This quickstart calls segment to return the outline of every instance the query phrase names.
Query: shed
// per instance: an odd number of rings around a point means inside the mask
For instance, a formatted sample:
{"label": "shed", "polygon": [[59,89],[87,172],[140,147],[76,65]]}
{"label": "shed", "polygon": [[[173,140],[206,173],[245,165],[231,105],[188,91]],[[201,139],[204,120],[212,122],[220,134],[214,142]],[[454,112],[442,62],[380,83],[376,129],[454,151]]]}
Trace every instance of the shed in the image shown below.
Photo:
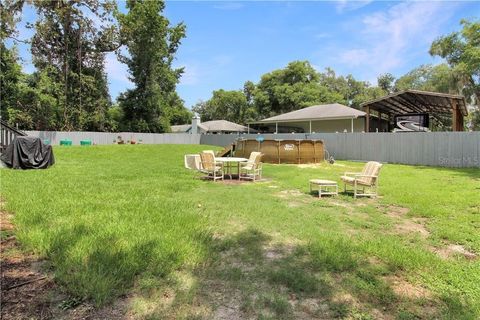
{"label": "shed", "polygon": [[368,132],[383,131],[390,131],[395,125],[393,121],[395,116],[401,115],[418,114],[426,114],[435,122],[445,127],[449,126],[451,118],[451,126],[453,131],[463,131],[464,127],[464,117],[468,115],[465,99],[462,95],[457,95],[433,92],[414,90],[406,90],[400,92],[388,95],[384,97],[361,104],[366,113],[366,127]]}

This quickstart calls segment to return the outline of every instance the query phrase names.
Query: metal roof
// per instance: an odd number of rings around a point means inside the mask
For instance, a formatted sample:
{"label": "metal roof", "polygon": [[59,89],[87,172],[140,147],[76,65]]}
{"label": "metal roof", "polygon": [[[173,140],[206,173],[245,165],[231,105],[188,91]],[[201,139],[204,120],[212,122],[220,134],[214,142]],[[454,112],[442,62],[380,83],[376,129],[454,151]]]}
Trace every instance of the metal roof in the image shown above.
{"label": "metal roof", "polygon": [[366,115],[366,113],[362,111],[340,104],[335,103],[333,104],[317,105],[308,107],[276,116],[261,120],[257,122],[251,122],[254,123],[262,123],[285,122],[301,121],[322,120],[345,119],[349,119],[361,117]]}
{"label": "metal roof", "polygon": [[423,113],[444,114],[451,114],[454,108],[452,104],[456,103],[461,113],[466,116],[468,113],[464,96],[433,92],[414,90],[406,90],[400,92],[388,95],[384,97],[361,104],[361,107],[368,107],[372,110],[387,114]]}

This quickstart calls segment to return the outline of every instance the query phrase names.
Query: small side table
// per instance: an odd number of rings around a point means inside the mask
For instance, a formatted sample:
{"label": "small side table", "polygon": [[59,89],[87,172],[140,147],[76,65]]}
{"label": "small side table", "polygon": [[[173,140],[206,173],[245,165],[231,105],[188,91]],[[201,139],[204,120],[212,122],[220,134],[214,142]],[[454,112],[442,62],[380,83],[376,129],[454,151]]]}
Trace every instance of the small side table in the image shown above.
{"label": "small side table", "polygon": [[324,195],[330,195],[337,196],[338,194],[338,185],[336,181],[317,179],[314,179],[310,180],[310,193],[314,190],[318,190],[319,199],[320,198]]}

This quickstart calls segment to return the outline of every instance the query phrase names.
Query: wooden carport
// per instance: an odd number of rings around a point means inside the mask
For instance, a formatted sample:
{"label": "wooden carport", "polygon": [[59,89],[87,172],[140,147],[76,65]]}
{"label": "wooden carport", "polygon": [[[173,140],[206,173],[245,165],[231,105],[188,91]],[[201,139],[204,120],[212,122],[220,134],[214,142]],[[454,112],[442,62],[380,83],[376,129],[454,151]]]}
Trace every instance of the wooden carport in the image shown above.
{"label": "wooden carport", "polygon": [[[366,115],[365,132],[386,131],[384,130],[378,130],[378,127],[382,127],[382,123],[387,123],[387,131],[389,131],[392,124],[394,115],[418,113],[428,113],[432,119],[443,125],[446,117],[452,118],[452,131],[464,131],[464,117],[468,114],[464,97],[460,95],[456,95],[432,92],[413,90],[406,90],[400,92],[388,95],[384,97],[367,102],[359,105],[365,109]],[[376,118],[377,127],[372,126],[372,117]]]}

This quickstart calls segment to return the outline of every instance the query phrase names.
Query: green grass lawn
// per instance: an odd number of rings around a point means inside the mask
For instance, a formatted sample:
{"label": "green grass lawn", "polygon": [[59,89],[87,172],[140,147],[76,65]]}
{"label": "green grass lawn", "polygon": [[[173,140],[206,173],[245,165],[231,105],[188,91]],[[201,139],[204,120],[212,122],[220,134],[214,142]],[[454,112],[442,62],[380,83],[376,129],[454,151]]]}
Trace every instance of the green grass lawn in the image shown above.
{"label": "green grass lawn", "polygon": [[232,314],[247,318],[270,319],[285,318],[416,319],[420,318],[473,319],[480,317],[480,169],[450,169],[386,164],[381,172],[380,199],[355,199],[347,194],[320,200],[308,193],[308,181],[311,177],[338,180],[343,171],[359,171],[364,163],[342,162],[314,166],[264,165],[265,181],[235,185],[202,181],[196,173],[183,169],[183,155],[208,148],[196,145],[118,145],[85,147],[58,147],[54,149],[57,164],[48,170],[34,171],[1,170],[1,193],[6,209],[14,214],[17,238],[25,248],[46,258],[59,284],[75,296],[93,301],[100,306],[126,295],[130,315],[139,319],[190,318],[233,318]]}

